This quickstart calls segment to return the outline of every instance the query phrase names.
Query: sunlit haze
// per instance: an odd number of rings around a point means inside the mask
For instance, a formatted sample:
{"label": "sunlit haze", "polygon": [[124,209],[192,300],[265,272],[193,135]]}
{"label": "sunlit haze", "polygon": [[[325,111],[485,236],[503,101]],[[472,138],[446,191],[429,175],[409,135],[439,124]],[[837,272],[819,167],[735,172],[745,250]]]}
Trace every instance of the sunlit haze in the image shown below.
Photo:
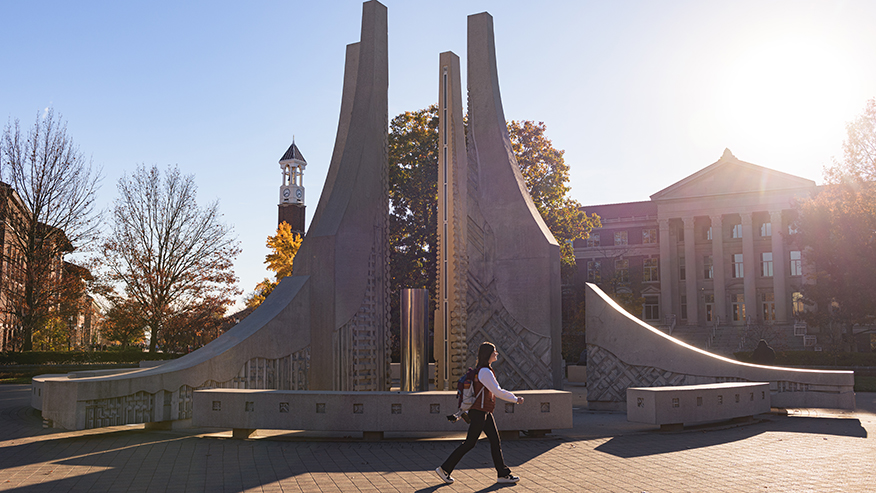
{"label": "sunlit haze", "polygon": [[[459,54],[465,71],[466,15],[489,10],[494,18],[500,87],[507,119],[544,121],[554,145],[563,150],[571,171],[572,196],[585,205],[639,201],[716,161],[728,147],[739,159],[821,182],[822,167],[839,157],[846,126],[876,94],[875,31],[876,1],[664,1],[578,2],[467,1],[419,2],[388,0],[390,63],[389,116],[437,103],[438,54],[449,50]],[[178,165],[184,173],[195,174],[202,203],[218,199],[226,221],[232,224],[244,247],[235,269],[247,293],[268,273],[263,266],[266,236],[275,232],[281,175],[277,162],[294,137],[308,163],[304,176],[310,220],[322,188],[335,137],[341,93],[345,45],[359,40],[361,1],[169,2],[102,2],[82,1],[3,2],[0,115],[28,127],[50,106],[68,121],[68,133],[106,174],[99,200],[102,207],[110,207],[118,178],[139,164]]]}

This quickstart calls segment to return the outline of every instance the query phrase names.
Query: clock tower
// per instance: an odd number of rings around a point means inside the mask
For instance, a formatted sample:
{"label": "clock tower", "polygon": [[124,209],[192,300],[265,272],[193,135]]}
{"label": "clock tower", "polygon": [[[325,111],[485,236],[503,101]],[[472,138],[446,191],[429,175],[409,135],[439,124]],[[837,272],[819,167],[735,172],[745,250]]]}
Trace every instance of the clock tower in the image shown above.
{"label": "clock tower", "polygon": [[283,222],[289,223],[292,231],[302,236],[305,232],[305,209],[303,179],[303,172],[307,163],[295,143],[293,137],[293,142],[279,161],[282,174],[282,183],[279,191],[278,218],[278,225]]}

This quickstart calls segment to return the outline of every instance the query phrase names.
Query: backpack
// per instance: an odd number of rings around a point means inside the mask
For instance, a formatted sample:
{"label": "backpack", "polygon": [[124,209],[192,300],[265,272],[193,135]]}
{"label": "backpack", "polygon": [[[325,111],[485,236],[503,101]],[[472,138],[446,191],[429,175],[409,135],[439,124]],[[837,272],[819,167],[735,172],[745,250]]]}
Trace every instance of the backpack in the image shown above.
{"label": "backpack", "polygon": [[458,380],[457,385],[458,408],[464,412],[471,408],[477,397],[474,392],[474,381],[480,368],[473,368],[469,367],[468,371]]}

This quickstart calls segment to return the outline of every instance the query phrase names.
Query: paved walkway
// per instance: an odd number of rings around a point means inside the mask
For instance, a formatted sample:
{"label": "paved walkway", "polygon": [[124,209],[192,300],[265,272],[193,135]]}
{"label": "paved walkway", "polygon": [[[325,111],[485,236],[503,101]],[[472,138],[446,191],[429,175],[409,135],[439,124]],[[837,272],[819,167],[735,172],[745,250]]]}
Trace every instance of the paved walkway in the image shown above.
{"label": "paved walkway", "polygon": [[871,492],[876,491],[876,394],[858,394],[858,411],[851,413],[827,410],[790,410],[789,415],[762,415],[756,422],[744,426],[691,430],[665,434],[650,427],[626,422],[624,414],[575,410],[575,427],[544,439],[524,439],[502,443],[507,464],[523,479],[516,485],[497,485],[486,441],[465,457],[453,474],[457,483],[442,485],[433,471],[458,444],[460,437],[403,438],[372,442],[278,436],[233,441],[228,433],[143,431],[142,425],[73,432],[42,428],[41,418],[29,406],[29,385],[0,385],[0,491],[32,492],[99,491],[150,491],[437,492],[535,491],[548,492]]}

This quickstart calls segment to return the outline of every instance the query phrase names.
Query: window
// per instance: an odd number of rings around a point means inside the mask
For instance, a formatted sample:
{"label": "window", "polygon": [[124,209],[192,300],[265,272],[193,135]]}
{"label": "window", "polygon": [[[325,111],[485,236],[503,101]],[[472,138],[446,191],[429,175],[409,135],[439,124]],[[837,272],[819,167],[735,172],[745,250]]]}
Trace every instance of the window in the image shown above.
{"label": "window", "polygon": [[658,301],[659,301],[657,296],[644,296],[643,315],[645,320],[659,320],[659,308]]}
{"label": "window", "polygon": [[743,254],[732,254],[732,278],[744,278],[743,259]]}
{"label": "window", "polygon": [[614,233],[614,245],[628,245],[628,235],[626,231],[618,231]]}
{"label": "window", "polygon": [[710,241],[713,239],[712,228],[711,226],[708,227],[703,229],[703,238]]}
{"label": "window", "polygon": [[706,321],[711,322],[715,321],[714,304],[714,294],[704,294],[705,310]]}
{"label": "window", "polygon": [[762,299],[762,315],[764,321],[775,321],[775,310],[774,293],[763,293],[761,297]]}
{"label": "window", "polygon": [[737,239],[742,238],[742,224],[734,224],[732,227],[731,237]]}
{"label": "window", "polygon": [[658,242],[657,229],[642,229],[642,244],[657,244]]}
{"label": "window", "polygon": [[587,278],[588,282],[593,283],[601,283],[601,262],[597,260],[587,261]]}
{"label": "window", "polygon": [[587,239],[586,240],[586,246],[589,247],[599,247],[600,245],[600,235],[597,233],[591,233]]}
{"label": "window", "polygon": [[704,279],[714,279],[714,274],[713,259],[711,255],[705,255],[703,258],[704,267],[703,272],[704,270]]}
{"label": "window", "polygon": [[621,283],[629,283],[629,260],[625,259],[620,259],[615,261],[615,272],[616,280]]}
{"label": "window", "polygon": [[773,277],[773,260],[771,252],[763,252],[761,255],[761,275],[764,277]]}
{"label": "window", "polygon": [[733,296],[732,310],[733,316],[733,321],[740,322],[745,320],[745,313],[744,294],[737,294]]}
{"label": "window", "polygon": [[772,236],[771,231],[771,224],[770,222],[766,222],[761,224],[760,232],[760,236],[763,237],[768,237]]}
{"label": "window", "polygon": [[685,295],[681,295],[680,300],[680,305],[681,319],[686,320],[687,320],[688,316],[687,315],[687,298]]}
{"label": "window", "polygon": [[798,317],[802,315],[804,311],[804,307],[803,296],[801,292],[794,292],[791,297],[792,305],[792,312],[795,317]]}
{"label": "window", "polygon": [[686,280],[686,268],[685,257],[683,256],[679,256],[679,280]]}
{"label": "window", "polygon": [[648,258],[644,259],[643,272],[643,282],[655,282],[659,281],[658,274],[658,260],[655,258]]}
{"label": "window", "polygon": [[801,251],[790,251],[790,276],[802,276],[802,262]]}
{"label": "window", "polygon": [[677,235],[678,241],[684,241],[685,237],[684,236],[684,229],[683,227],[679,227],[677,231]]}

